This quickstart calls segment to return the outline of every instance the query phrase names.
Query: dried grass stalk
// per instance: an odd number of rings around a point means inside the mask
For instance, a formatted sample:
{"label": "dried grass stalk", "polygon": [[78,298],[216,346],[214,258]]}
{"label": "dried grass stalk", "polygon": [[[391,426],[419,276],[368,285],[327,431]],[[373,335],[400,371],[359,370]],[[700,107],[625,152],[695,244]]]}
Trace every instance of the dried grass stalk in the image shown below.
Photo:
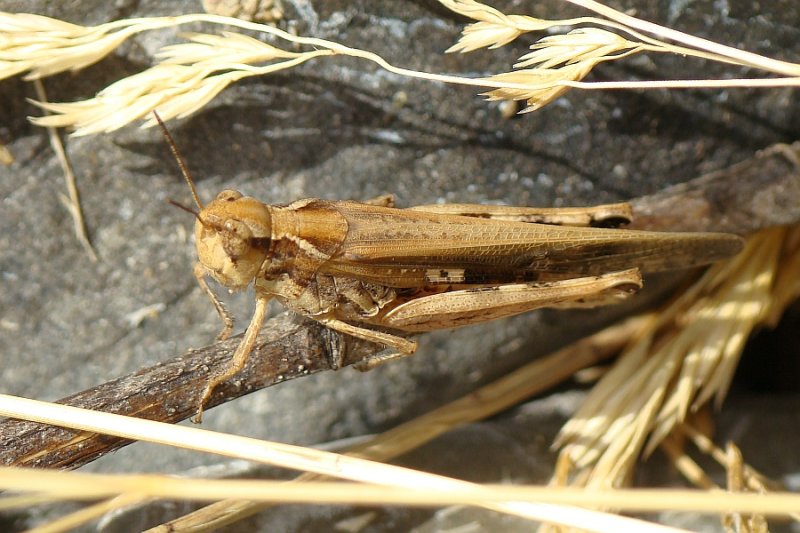
{"label": "dried grass stalk", "polygon": [[771,227],[752,236],[742,254],[728,261],[712,266],[701,279],[668,306],[623,354],[612,369],[594,388],[583,406],[563,428],[557,443],[579,471],[583,471],[581,485],[592,487],[624,485],[641,452],[648,454],[678,425],[712,399],[718,407],[725,397],[746,339],[757,326],[767,323],[800,294],[797,272],[800,248],[797,244],[800,227]]}
{"label": "dried grass stalk", "polygon": [[[53,103],[35,102],[38,106],[57,114],[33,119],[34,123],[43,126],[76,127],[75,135],[81,135],[111,131],[135,120],[150,116],[145,125],[153,125],[152,111],[157,109],[163,120],[186,116],[203,107],[227,86],[246,77],[264,75],[274,71],[292,67],[318,56],[331,54],[330,49],[301,53],[290,53],[243,35],[227,33],[222,36],[195,34],[188,35],[190,43],[168,46],[159,55],[163,58],[162,62],[141,73],[122,79],[103,90],[94,98],[74,103]],[[249,62],[277,61],[262,67],[252,67]]]}
{"label": "dried grass stalk", "polygon": [[[461,40],[447,51],[469,52],[484,47],[495,48],[511,42],[523,33],[566,25],[589,24],[594,25],[543,38],[532,46],[532,52],[523,56],[513,71],[476,79],[420,72],[393,66],[375,54],[321,39],[298,37],[271,26],[215,15],[203,14],[122,20],[92,27],[85,27],[37,15],[0,13],[0,79],[27,72],[26,79],[39,78],[67,70],[77,70],[100,60],[132,35],[144,31],[195,22],[225,24],[313,48],[304,52],[291,52],[241,34],[229,32],[219,35],[190,34],[190,42],[167,47],[158,54],[163,61],[146,71],[117,82],[85,102],[39,105],[61,116],[34,118],[36,124],[76,128],[77,135],[109,131],[141,118],[157,108],[164,119],[185,116],[204,106],[228,85],[248,76],[258,76],[293,67],[316,57],[342,54],[369,60],[392,73],[440,82],[478,86],[491,89],[486,94],[490,99],[527,100],[527,112],[544,106],[571,88],[621,88],[779,86],[800,86],[800,65],[778,61],[709,42],[630,17],[589,0],[570,0],[608,18],[586,17],[564,20],[546,20],[520,15],[508,15],[474,0],[439,0],[445,7],[478,21],[466,27]],[[646,51],[680,54],[754,67],[788,76],[780,79],[741,80],[702,80],[588,83],[583,80],[596,65]],[[677,45],[645,34],[649,32],[682,43]]]}
{"label": "dried grass stalk", "polygon": [[[599,13],[609,18],[586,17],[563,20],[546,20],[520,15],[508,15],[474,0],[440,0],[441,3],[453,11],[478,21],[466,27],[459,42],[446,52],[468,52],[483,48],[497,48],[509,43],[524,33],[579,24],[591,24],[598,27],[579,28],[568,33],[548,36],[531,46],[532,52],[521,57],[514,68],[519,70],[485,78],[486,82],[509,82],[527,84],[530,88],[517,90],[499,89],[484,93],[491,100],[526,100],[528,105],[522,112],[537,110],[558,97],[571,87],[591,88],[591,84],[580,83],[598,63],[614,60],[645,51],[678,54],[728,63],[747,65],[794,77],[800,76],[800,65],[779,62],[706,41],[639,20],[592,1],[580,0],[567,0]],[[677,42],[690,45],[682,46],[646,35],[639,30],[665,36]],[[705,80],[694,80],[694,86],[702,86]],[[628,38],[608,30],[614,30],[632,36]],[[621,85],[631,87],[639,85],[635,82]]]}
{"label": "dried grass stalk", "polygon": [[[107,477],[69,472],[51,472],[13,467],[0,467],[0,490],[16,490],[48,495],[54,500],[83,500],[128,495],[132,498],[188,498],[213,501],[228,497],[261,501],[331,503],[364,502],[425,505],[468,504],[527,518],[608,533],[634,527],[639,531],[664,531],[660,527],[641,521],[573,507],[563,507],[535,502],[549,492],[547,487],[507,487],[498,492],[496,487],[487,487],[455,479],[324,451],[135,418],[26,399],[0,394],[0,413],[39,422],[56,424],[71,428],[196,450],[312,472],[360,483],[336,484],[317,483],[292,484],[264,481],[179,480],[171,477],[146,475]],[[582,491],[566,496],[574,504],[581,504]]]}

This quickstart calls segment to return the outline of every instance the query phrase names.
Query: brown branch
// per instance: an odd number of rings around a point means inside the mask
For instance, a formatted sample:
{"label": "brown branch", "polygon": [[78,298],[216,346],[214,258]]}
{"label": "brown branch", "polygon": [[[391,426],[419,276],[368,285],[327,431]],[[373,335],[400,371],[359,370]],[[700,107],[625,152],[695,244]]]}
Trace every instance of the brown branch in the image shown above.
{"label": "brown branch", "polygon": [[[61,404],[172,423],[189,418],[196,413],[199,400],[211,372],[226,366],[242,335],[182,355],[60,400]],[[312,321],[284,314],[267,322],[245,368],[233,379],[218,386],[206,407],[212,407],[274,384],[332,368],[331,363],[338,355],[349,365],[380,350],[375,344],[338,334]],[[15,466],[76,468],[132,442],[119,438],[72,430],[25,421],[8,419],[0,421],[0,465]]]}
{"label": "brown branch", "polygon": [[754,156],[730,167],[704,175],[691,181],[667,188],[656,194],[631,201],[635,218],[629,228],[668,231],[714,231],[735,233],[745,235],[767,227],[794,224],[800,220],[800,140],[792,145],[776,145],[760,152]]}
{"label": "brown branch", "polygon": [[[800,172],[790,156],[800,148],[796,144],[793,151],[769,150],[737,165],[632,202],[637,218],[635,228],[705,231],[726,231],[743,234],[771,225],[797,223],[800,219]],[[193,416],[210,372],[227,364],[239,340],[239,336],[184,355],[63,399],[59,403],[166,422],[176,422]],[[312,321],[283,315],[266,324],[244,370],[233,379],[217,388],[207,407],[212,407],[262,388],[281,382],[332,368],[330,362],[340,357],[349,365],[377,353],[381,348],[368,342],[342,336]],[[31,422],[7,419],[0,421],[0,465],[76,468],[129,443],[117,438],[63,429]]]}

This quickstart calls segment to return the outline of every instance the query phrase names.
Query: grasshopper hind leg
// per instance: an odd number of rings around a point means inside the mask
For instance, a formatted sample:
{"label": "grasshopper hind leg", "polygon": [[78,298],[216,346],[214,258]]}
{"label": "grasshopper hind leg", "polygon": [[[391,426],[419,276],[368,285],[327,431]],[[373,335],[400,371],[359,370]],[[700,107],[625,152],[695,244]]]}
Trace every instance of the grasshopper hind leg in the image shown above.
{"label": "grasshopper hind leg", "polygon": [[409,356],[411,354],[402,353],[392,349],[386,349],[386,350],[370,356],[354,364],[352,367],[361,372],[366,372],[371,370],[386,363]]}
{"label": "grasshopper hind leg", "polygon": [[456,328],[514,315],[545,307],[558,308],[584,308],[610,304],[625,299],[642,286],[641,275],[637,268],[596,276],[544,282],[510,284],[454,290],[414,299],[386,309],[379,318],[381,325],[410,332],[420,332]]}
{"label": "grasshopper hind leg", "polygon": [[[358,371],[367,371],[388,361],[408,356],[414,353],[417,348],[417,342],[392,334],[356,326],[335,318],[321,317],[313,317],[319,322],[329,328],[338,332],[386,346],[386,350],[364,359],[353,365]],[[332,366],[341,367],[342,361],[332,362]]]}
{"label": "grasshopper hind leg", "polygon": [[599,227],[610,228],[628,224],[632,221],[632,209],[628,203],[618,203],[587,207],[548,208],[468,204],[437,204],[412,207],[408,209],[437,214],[453,215],[516,222],[534,223],[561,226],[584,227]]}

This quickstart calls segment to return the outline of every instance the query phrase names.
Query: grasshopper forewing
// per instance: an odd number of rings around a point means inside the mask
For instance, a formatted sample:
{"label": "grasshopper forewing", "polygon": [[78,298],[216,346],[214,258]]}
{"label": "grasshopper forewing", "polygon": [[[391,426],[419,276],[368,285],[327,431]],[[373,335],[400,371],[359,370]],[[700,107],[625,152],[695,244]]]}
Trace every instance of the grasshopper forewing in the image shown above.
{"label": "grasshopper forewing", "polygon": [[210,297],[225,325],[219,337],[229,336],[233,321],[204,278],[210,276],[231,291],[255,285],[256,311],[227,369],[210,377],[200,403],[197,419],[215,387],[243,368],[265,316],[268,300],[277,299],[287,308],[318,321],[335,330],[386,346],[394,356],[414,353],[417,343],[398,334],[453,328],[517,314],[537,308],[595,306],[621,300],[641,287],[640,273],[693,267],[728,257],[740,251],[742,240],[735,235],[711,233],[670,233],[635,231],[603,227],[630,221],[631,213],[627,203],[585,208],[553,209],[471,205],[425,206],[396,210],[387,196],[374,203],[304,199],[285,205],[269,205],[230,189],[223,191],[210,203],[204,206],[166,128],[164,133],[180,165],[198,208],[195,231],[198,260],[194,271],[200,285]]}

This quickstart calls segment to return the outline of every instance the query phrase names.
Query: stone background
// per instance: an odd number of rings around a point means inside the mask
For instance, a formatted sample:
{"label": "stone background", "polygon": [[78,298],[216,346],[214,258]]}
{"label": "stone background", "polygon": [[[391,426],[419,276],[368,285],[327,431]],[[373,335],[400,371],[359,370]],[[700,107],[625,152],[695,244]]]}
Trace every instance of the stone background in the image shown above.
{"label": "stone background", "polygon": [[[539,112],[506,120],[495,103],[484,102],[473,89],[402,78],[361,60],[336,57],[232,86],[195,116],[168,124],[206,199],[229,187],[276,204],[307,196],[362,199],[393,191],[401,206],[444,201],[583,206],[646,195],[752,156],[759,148],[800,138],[800,111],[795,89],[572,92]],[[219,328],[218,318],[192,278],[192,220],[165,200],[189,201],[188,193],[158,131],[127,127],[113,133],[64,140],[76,173],[90,234],[101,262],[90,262],[74,237],[71,218],[58,200],[65,186],[45,132],[25,119],[40,112],[25,100],[34,97],[33,86],[18,77],[0,82],[0,137],[17,161],[0,169],[0,392],[51,401],[211,342]],[[350,370],[313,376],[254,394],[206,413],[204,428],[309,445],[379,431],[426,411],[600,326],[622,310],[607,312],[540,312],[479,327],[423,336],[417,356],[362,374]],[[499,50],[444,56],[466,22],[432,1],[284,0],[284,27],[378,53],[393,64],[431,72],[477,76],[507,71],[535,38],[527,37]],[[563,390],[495,420],[453,432],[407,461],[471,480],[543,481],[554,458],[547,445],[580,400],[580,392]],[[613,4],[654,22],[781,59],[797,61],[800,56],[800,9],[794,0],[774,0],[761,5],[747,1],[656,2],[644,0]],[[774,476],[797,472],[800,441],[796,393],[734,393],[720,418],[720,442],[735,437],[749,459]],[[51,101],[68,101],[89,97],[111,82],[149,67],[156,48],[175,40],[177,29],[140,33],[100,63],[79,72],[62,74],[44,81]],[[63,2],[0,0],[0,11],[38,13],[86,25],[130,17],[199,12],[200,3],[147,0]],[[591,80],[756,76],[760,73],[676,57],[638,57],[597,69]],[[136,444],[90,465],[87,470],[175,472],[220,462],[218,458]],[[384,510],[368,531],[439,530],[474,521],[484,528],[525,529],[488,513]],[[286,531],[312,530],[362,511],[337,508],[291,509],[262,517],[250,525]],[[565,2],[494,2],[503,11],[558,19],[580,13]],[[252,293],[227,298],[242,328],[251,310]],[[134,530],[145,526],[139,514],[106,525],[107,530]],[[164,311],[135,325],[129,319],[137,309],[161,303]],[[656,459],[644,483],[676,481]],[[673,516],[673,523],[717,530],[716,519],[688,524]],[[37,515],[17,520],[35,524]],[[779,444],[763,436],[780,434]]]}

